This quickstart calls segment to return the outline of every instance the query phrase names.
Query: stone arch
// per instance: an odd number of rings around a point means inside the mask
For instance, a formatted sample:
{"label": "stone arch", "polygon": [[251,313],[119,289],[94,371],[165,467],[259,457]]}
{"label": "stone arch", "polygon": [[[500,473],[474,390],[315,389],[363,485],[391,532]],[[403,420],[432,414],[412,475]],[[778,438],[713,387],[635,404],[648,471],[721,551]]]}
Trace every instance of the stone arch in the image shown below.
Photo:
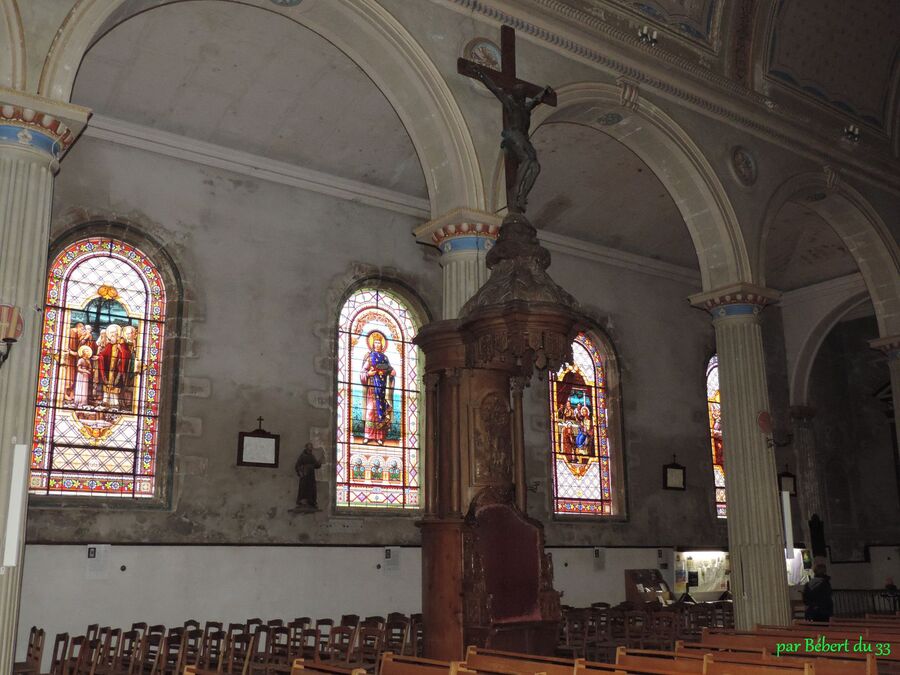
{"label": "stone arch", "polygon": [[[375,0],[359,0],[349,3],[314,0],[296,7],[278,7],[265,0],[226,0],[277,13],[315,32],[332,43],[358,65],[379,88],[396,110],[416,149],[425,174],[433,217],[462,206],[484,210],[485,192],[475,148],[463,116],[448,86],[428,55],[400,23]],[[139,12],[150,8],[186,0],[79,0],[62,25],[52,44],[43,69],[38,90],[40,95],[69,102],[79,66],[87,50],[100,35]]]}
{"label": "stone arch", "polygon": [[[610,136],[625,145],[650,167],[673,198],[686,224],[698,256],[703,289],[709,291],[736,283],[752,281],[751,267],[737,217],[725,190],[715,172],[701,151],[685,132],[660,108],[640,97],[629,107],[623,106],[621,89],[611,85],[586,82],[568,84],[557,89],[558,108],[540,107],[535,110],[533,129],[549,121],[566,121],[590,126]],[[501,206],[504,192],[502,185],[502,157],[498,156],[493,183],[494,207]],[[608,112],[621,114],[623,121],[606,126],[597,122],[598,116]]]}
{"label": "stone arch", "polygon": [[804,173],[788,179],[774,193],[767,206],[759,243],[759,284],[765,286],[765,265],[767,240],[772,224],[785,203],[798,198],[804,198],[804,204],[822,218],[838,235],[857,264],[875,309],[880,336],[885,337],[900,334],[900,248],[875,210],[860,193],[839,179],[835,185],[824,173]]}
{"label": "stone arch", "polygon": [[4,45],[0,50],[0,86],[18,90],[24,90],[26,82],[26,57],[24,31],[16,0],[0,0],[0,45]]}
{"label": "stone arch", "polygon": [[809,381],[815,359],[824,340],[837,323],[848,313],[869,302],[869,297],[866,289],[860,289],[839,301],[811,327],[800,347],[793,364],[789,364],[789,389],[791,405],[806,406],[809,402]]}

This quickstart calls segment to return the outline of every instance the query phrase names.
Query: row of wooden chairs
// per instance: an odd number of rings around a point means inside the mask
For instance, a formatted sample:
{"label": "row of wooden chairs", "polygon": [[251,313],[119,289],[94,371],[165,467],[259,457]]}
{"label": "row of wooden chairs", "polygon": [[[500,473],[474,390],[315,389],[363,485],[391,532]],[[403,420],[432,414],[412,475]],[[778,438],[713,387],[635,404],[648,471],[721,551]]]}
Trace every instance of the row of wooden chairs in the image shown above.
{"label": "row of wooden chairs", "polygon": [[733,627],[733,613],[730,602],[677,606],[657,607],[652,610],[632,609],[626,607],[612,608],[604,603],[597,603],[586,609],[569,608],[564,612],[556,654],[566,656],[611,662],[618,647],[637,649],[672,649],[677,640],[691,640],[699,637],[703,629]]}
{"label": "row of wooden chairs", "polygon": [[[381,653],[387,649],[399,654],[421,655],[424,642],[424,634],[421,616],[392,613],[388,617],[344,615],[336,626],[332,619],[320,619],[314,622],[308,617],[299,617],[287,623],[280,619],[264,622],[258,618],[226,625],[210,620],[201,628],[200,622],[192,619],[179,626],[149,625],[143,622],[133,623],[129,631],[90,624],[83,635],[71,637],[66,633],[57,635],[51,652],[49,674],[54,675],[119,675],[180,673],[186,665],[217,669],[221,672],[242,672],[248,653],[251,671],[268,673],[274,668],[288,669],[294,659],[301,658],[311,661],[374,669]],[[15,675],[40,675],[44,649],[44,630],[32,627],[25,660],[15,664]]]}

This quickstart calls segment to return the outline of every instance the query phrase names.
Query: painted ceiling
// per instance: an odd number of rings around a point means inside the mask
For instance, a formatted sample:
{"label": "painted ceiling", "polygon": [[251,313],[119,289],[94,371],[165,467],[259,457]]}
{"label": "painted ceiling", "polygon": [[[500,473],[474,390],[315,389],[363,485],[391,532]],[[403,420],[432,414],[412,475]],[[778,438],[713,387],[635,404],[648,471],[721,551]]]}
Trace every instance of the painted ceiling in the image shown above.
{"label": "painted ceiling", "polygon": [[897,0],[779,0],[776,5],[769,43],[768,76],[802,94],[837,111],[851,115],[861,122],[883,129],[886,125],[892,96],[900,70],[900,5]]}

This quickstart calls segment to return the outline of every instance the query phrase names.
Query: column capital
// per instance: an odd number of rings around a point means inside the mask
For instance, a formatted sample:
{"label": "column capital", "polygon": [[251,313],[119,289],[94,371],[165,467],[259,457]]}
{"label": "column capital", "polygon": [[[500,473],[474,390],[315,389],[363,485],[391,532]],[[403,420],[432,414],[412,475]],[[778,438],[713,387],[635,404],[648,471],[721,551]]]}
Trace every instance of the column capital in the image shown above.
{"label": "column capital", "polygon": [[43,154],[54,160],[59,160],[68,150],[86,125],[92,111],[83,107],[0,87],[0,147],[13,147]]}
{"label": "column capital", "polygon": [[881,351],[887,356],[889,360],[900,360],[900,334],[892,336],[870,340],[869,344],[871,348]]}
{"label": "column capital", "polygon": [[693,306],[706,310],[715,318],[721,318],[751,315],[756,315],[766,306],[776,302],[781,298],[781,293],[773,289],[761,287],[746,283],[739,283],[711,291],[690,296],[689,300]]}
{"label": "column capital", "polygon": [[498,237],[501,221],[500,216],[475,209],[461,207],[450,211],[425,223],[414,230],[414,234],[419,242],[440,248],[443,253],[459,250],[487,250]]}

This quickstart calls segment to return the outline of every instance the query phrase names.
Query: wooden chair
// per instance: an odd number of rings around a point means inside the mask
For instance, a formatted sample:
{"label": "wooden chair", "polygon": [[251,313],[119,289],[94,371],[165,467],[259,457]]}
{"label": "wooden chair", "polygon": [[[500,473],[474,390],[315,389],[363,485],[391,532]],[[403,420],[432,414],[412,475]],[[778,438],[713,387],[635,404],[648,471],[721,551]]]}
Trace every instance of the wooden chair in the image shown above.
{"label": "wooden chair", "polygon": [[356,628],[349,626],[337,626],[332,629],[329,638],[329,643],[327,653],[325,657],[320,660],[335,665],[350,663],[351,658],[351,652],[354,645],[356,633]]}
{"label": "wooden chair", "polygon": [[407,654],[413,656],[422,656],[424,649],[424,628],[423,615],[420,613],[415,613],[410,616],[409,631],[407,643]]}
{"label": "wooden chair", "polygon": [[115,658],[113,668],[113,672],[117,675],[133,675],[136,671],[142,638],[141,630],[136,629],[132,629],[121,634],[118,652]]}
{"label": "wooden chair", "polygon": [[[96,666],[98,655],[101,650],[101,641],[99,637],[87,641],[83,644],[79,652],[78,664],[72,675],[92,675]],[[97,633],[99,636],[99,629]]]}
{"label": "wooden chair", "polygon": [[69,643],[69,633],[60,633],[55,636],[54,643],[51,654],[49,675],[63,675],[63,668]]}
{"label": "wooden chair", "polygon": [[224,655],[219,666],[219,672],[225,675],[249,675],[252,659],[256,651],[257,635],[245,632],[233,634],[227,641]]}
{"label": "wooden chair", "polygon": [[291,646],[291,636],[290,631],[287,627],[281,626],[270,627],[266,650],[266,663],[269,672],[288,671],[295,655],[292,651]]}
{"label": "wooden chair", "polygon": [[318,619],[315,625],[315,629],[319,631],[320,637],[319,649],[320,655],[320,660],[328,654],[328,647],[330,640],[330,634],[334,627],[334,621],[331,619]]}
{"label": "wooden chair", "polygon": [[647,634],[647,613],[641,610],[634,610],[625,612],[625,645],[629,648],[635,648],[642,649],[644,646],[644,640]]}
{"label": "wooden chair", "polygon": [[384,635],[383,630],[374,626],[363,626],[358,630],[356,652],[348,665],[352,668],[361,668],[367,671],[373,671],[377,666],[383,649]]}
{"label": "wooden chair", "polygon": [[168,649],[167,640],[163,634],[159,633],[152,633],[148,632],[142,639],[139,651],[136,660],[136,666],[133,672],[145,675],[161,675],[164,669],[163,658]]}
{"label": "wooden chair", "polygon": [[384,632],[384,651],[400,655],[404,654],[407,646],[409,624],[405,617],[388,619],[385,625]]}
{"label": "wooden chair", "polygon": [[340,622],[340,626],[349,626],[355,628],[359,626],[360,620],[359,615],[351,614],[346,614],[341,616]]}
{"label": "wooden chair", "polygon": [[642,643],[644,648],[649,649],[672,650],[676,639],[676,616],[673,612],[665,611],[656,611],[649,615],[647,621],[647,630]]}
{"label": "wooden chair", "polygon": [[100,628],[99,624],[89,624],[84,636],[87,641],[93,640],[99,638],[99,632]]}
{"label": "wooden chair", "polygon": [[130,630],[135,631],[139,631],[139,636],[141,640],[148,629],[148,624],[145,622],[136,622],[132,624]]}
{"label": "wooden chair", "polygon": [[573,658],[585,658],[588,639],[588,613],[582,610],[569,611],[563,623],[563,641],[555,647],[557,655]]}
{"label": "wooden chair", "polygon": [[207,626],[203,632],[201,652],[197,664],[201,669],[216,669],[222,659],[226,635],[224,631],[220,629],[206,629],[211,627]]}
{"label": "wooden chair", "polygon": [[306,628],[301,631],[301,642],[299,654],[307,663],[311,661],[319,661],[321,657],[320,642],[321,644],[321,636],[319,630],[315,628]]}
{"label": "wooden chair", "polygon": [[34,626],[30,629],[25,661],[13,663],[13,673],[17,675],[40,675],[41,663],[43,654],[45,635],[45,631]]}
{"label": "wooden chair", "polygon": [[122,632],[120,628],[112,629],[108,627],[100,631],[101,639],[98,639],[98,644],[91,670],[91,675],[114,675],[118,667],[118,662],[121,645],[121,640]]}

